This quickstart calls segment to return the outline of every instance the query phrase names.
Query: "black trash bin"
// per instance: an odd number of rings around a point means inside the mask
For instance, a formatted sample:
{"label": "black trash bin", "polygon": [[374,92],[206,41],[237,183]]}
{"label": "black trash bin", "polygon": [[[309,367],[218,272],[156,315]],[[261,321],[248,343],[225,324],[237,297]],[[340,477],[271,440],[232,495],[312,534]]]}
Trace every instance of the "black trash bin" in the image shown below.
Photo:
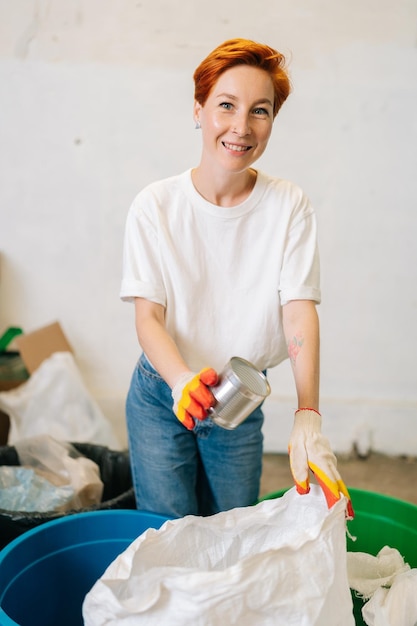
{"label": "black trash bin", "polygon": [[[14,351],[7,351],[0,350],[0,392],[8,391],[18,386],[23,383],[29,378],[29,374],[19,353]],[[10,419],[8,414],[0,410],[0,447],[7,445],[10,428]],[[3,345],[2,340],[6,334],[0,338],[0,346]]]}
{"label": "black trash bin", "polygon": [[[57,518],[86,511],[117,509],[136,509],[136,503],[132,481],[129,456],[128,451],[115,451],[103,446],[86,443],[72,443],[75,449],[84,456],[95,462],[99,467],[101,479],[104,485],[101,503],[86,508],[76,509],[63,512],[29,512],[0,509],[0,549],[6,545],[15,538],[34,527]],[[1,446],[0,451],[0,465],[16,466],[20,465],[16,449],[12,446]]]}

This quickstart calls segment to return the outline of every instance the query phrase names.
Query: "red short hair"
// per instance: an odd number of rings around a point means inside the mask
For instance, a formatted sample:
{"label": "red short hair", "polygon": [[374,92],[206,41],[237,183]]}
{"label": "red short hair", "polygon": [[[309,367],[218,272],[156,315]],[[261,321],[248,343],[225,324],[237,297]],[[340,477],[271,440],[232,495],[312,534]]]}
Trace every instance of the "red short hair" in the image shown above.
{"label": "red short hair", "polygon": [[238,38],[228,40],[214,49],[200,64],[194,72],[195,91],[194,96],[196,101],[203,107],[211,91],[221,74],[227,70],[237,65],[247,65],[260,68],[268,73],[272,80],[274,91],[274,118],[291,91],[291,84],[285,66],[286,61],[284,55],[266,45],[245,39]]}

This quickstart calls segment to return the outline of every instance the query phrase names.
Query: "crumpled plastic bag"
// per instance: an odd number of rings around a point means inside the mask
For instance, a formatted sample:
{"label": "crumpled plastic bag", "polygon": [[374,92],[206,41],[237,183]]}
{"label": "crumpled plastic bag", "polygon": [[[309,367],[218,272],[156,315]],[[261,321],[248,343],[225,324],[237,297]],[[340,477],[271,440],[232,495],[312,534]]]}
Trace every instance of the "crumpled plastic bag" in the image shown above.
{"label": "crumpled plastic bag", "polygon": [[312,484],[311,492],[303,497],[292,488],[280,498],[264,501],[252,507],[238,508],[208,517],[190,516],[167,522],[158,530],[149,529],[138,538],[112,563],[86,596],[83,605],[84,626],[159,626],[163,625],[176,626],[284,626],[354,626],[352,599],[347,579],[346,558],[345,514],[346,503],[344,498],[329,511],[320,488]]}
{"label": "crumpled plastic bag", "polygon": [[390,586],[397,574],[409,570],[410,566],[404,562],[404,559],[398,550],[385,545],[376,556],[362,552],[347,552],[347,560],[348,576],[350,587],[364,599],[369,599],[380,586]]}
{"label": "crumpled plastic bag", "polygon": [[36,474],[33,469],[16,466],[0,466],[0,509],[11,511],[38,512],[43,512],[62,509],[60,508],[65,506],[74,498],[74,492],[69,484],[58,488],[45,478]]}
{"label": "crumpled plastic bag", "polygon": [[385,545],[376,556],[361,552],[348,552],[347,556],[348,578],[350,587],[361,597],[367,601],[362,608],[362,616],[367,626],[417,626],[417,569],[411,569],[397,549]]}
{"label": "crumpled plastic bag", "polygon": [[42,434],[48,434],[59,440],[100,444],[116,450],[121,447],[113,431],[111,423],[107,420],[85,386],[72,354],[68,352],[56,352],[42,362],[26,382],[15,388],[8,391],[0,392],[0,407],[10,418],[9,444],[13,445],[20,440]]}
{"label": "crumpled plastic bag", "polygon": [[417,626],[417,569],[414,568],[400,573],[396,576],[390,588],[379,587],[370,600],[366,603],[362,609],[362,615],[367,626]]}
{"label": "crumpled plastic bag", "polygon": [[2,489],[0,496],[0,507],[7,510],[44,512],[49,511],[62,511],[92,506],[101,502],[104,485],[100,477],[100,470],[96,463],[80,454],[70,443],[58,441],[46,434],[17,442],[15,446],[21,467],[2,466],[0,476],[0,485]]}

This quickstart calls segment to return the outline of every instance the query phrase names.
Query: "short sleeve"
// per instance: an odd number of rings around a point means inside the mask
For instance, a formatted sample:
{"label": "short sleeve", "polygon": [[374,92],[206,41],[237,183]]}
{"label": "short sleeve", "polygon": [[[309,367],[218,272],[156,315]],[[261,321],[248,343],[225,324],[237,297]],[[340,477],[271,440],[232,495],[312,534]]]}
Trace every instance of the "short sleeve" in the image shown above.
{"label": "short sleeve", "polygon": [[166,307],[166,298],[159,258],[159,248],[157,222],[157,215],[150,209],[146,211],[142,208],[143,199],[140,193],[131,206],[126,220],[123,249],[123,263],[120,296],[123,301],[132,301],[136,297],[142,297]]}
{"label": "short sleeve", "polygon": [[301,299],[313,300],[317,303],[321,302],[320,279],[320,267],[317,237],[317,226],[315,214],[308,199],[303,194],[296,206],[287,233],[279,286],[280,298],[283,305],[292,300]]}

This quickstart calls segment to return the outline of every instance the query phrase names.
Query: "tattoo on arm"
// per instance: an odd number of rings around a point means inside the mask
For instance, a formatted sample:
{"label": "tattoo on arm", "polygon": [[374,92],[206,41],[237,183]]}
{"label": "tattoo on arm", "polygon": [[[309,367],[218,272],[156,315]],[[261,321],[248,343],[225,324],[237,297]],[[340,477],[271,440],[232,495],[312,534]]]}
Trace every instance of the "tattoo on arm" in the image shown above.
{"label": "tattoo on arm", "polygon": [[292,339],[290,339],[287,343],[289,357],[293,366],[295,366],[298,355],[304,342],[304,339],[301,333],[297,333]]}

